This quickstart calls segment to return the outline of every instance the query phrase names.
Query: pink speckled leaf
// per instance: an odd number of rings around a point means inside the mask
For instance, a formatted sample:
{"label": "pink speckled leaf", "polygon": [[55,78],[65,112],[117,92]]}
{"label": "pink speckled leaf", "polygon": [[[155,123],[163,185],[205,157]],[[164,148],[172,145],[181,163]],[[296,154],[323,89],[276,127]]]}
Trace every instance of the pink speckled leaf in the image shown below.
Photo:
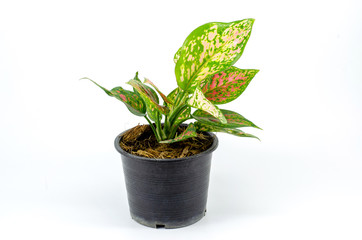
{"label": "pink speckled leaf", "polygon": [[[143,85],[150,94],[151,92],[152,97],[158,105],[159,102],[159,99],[157,93],[150,87],[146,85]],[[135,77],[132,79],[137,81],[141,83],[142,83],[138,76],[138,72],[136,72]],[[136,89],[133,88],[135,93],[139,95],[141,98],[141,96]]]}
{"label": "pink speckled leaf", "polygon": [[187,128],[178,136],[173,139],[170,139],[159,142],[161,143],[172,143],[182,141],[189,138],[194,137],[198,136],[197,135],[196,129],[193,123],[190,123]]}
{"label": "pink speckled leaf", "polygon": [[207,112],[219,120],[220,120],[221,123],[226,124],[227,122],[224,116],[217,106],[216,106],[213,104],[208,100],[206,98],[198,86],[194,92],[194,93],[188,101],[188,105],[190,106],[204,111]]}
{"label": "pink speckled leaf", "polygon": [[249,120],[245,118],[241,115],[235,112],[229,110],[221,109],[220,109],[227,121],[227,123],[226,124],[222,124],[219,120],[208,113],[204,111],[200,110],[196,110],[192,115],[192,117],[202,123],[215,126],[217,127],[228,128],[252,127],[261,129]]}
{"label": "pink speckled leaf", "polygon": [[259,72],[259,70],[251,69],[240,69],[233,66],[225,70],[207,78],[200,83],[200,87],[204,94],[206,98],[215,104],[224,104],[233,101],[241,95],[255,75]]}
{"label": "pink speckled leaf", "polygon": [[165,103],[170,104],[171,104],[171,101],[159,90],[157,86],[155,86],[155,84],[148,79],[145,79],[144,83],[150,84],[160,95],[164,101]]}
{"label": "pink speckled leaf", "polygon": [[148,87],[138,80],[133,79],[127,82],[127,83],[131,85],[140,95],[146,104],[148,115],[152,118],[150,119],[154,120],[159,117],[159,113],[163,114],[167,114],[169,110],[168,109],[167,107],[159,105],[152,92]]}
{"label": "pink speckled leaf", "polygon": [[222,132],[234,135],[240,137],[246,137],[255,138],[259,140],[259,141],[261,140],[257,137],[251,134],[246,133],[240,130],[241,129],[231,128],[224,128],[206,124],[200,122],[196,122],[195,125],[195,129],[196,127],[197,131],[206,132]]}
{"label": "pink speckled leaf", "polygon": [[130,112],[138,116],[145,116],[146,110],[146,106],[144,102],[141,97],[139,97],[136,93],[126,90],[125,90],[121,87],[116,87],[111,90],[110,91],[96,83],[96,82],[88,78],[81,78],[89,80],[99,87],[110,96],[114,97],[119,100],[123,102],[126,105]]}
{"label": "pink speckled leaf", "polygon": [[191,92],[199,85],[200,81],[208,77],[226,69],[233,65],[240,57],[250,36],[254,19],[246,19],[229,23],[214,22],[205,24],[195,29],[186,39],[182,46],[175,55],[174,60],[176,62],[175,73],[178,85],[182,89]]}

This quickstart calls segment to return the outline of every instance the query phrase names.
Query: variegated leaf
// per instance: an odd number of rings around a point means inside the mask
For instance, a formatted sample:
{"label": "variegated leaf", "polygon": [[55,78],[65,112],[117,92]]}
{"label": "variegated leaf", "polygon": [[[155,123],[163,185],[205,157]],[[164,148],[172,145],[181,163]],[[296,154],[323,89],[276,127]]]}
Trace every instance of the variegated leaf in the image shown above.
{"label": "variegated leaf", "polygon": [[163,114],[167,114],[168,112],[168,108],[164,106],[158,105],[157,101],[150,90],[141,82],[134,79],[131,80],[127,82],[127,83],[131,85],[141,96],[142,98],[145,102],[147,107],[147,112],[148,110],[150,116],[153,120],[155,119],[157,115],[155,112],[156,111]]}
{"label": "variegated leaf", "polygon": [[126,105],[130,112],[138,116],[144,116],[146,112],[146,106],[144,102],[141,97],[139,97],[136,93],[126,90],[125,90],[121,87],[116,87],[111,90],[110,91],[96,83],[96,82],[88,78],[81,78],[89,80],[99,87],[110,96],[112,96],[121,101]]}
{"label": "variegated leaf", "polygon": [[246,19],[244,20],[227,23],[214,22],[203,25],[194,30],[186,39],[181,48],[175,55],[175,59],[178,59],[176,64],[175,71],[178,86],[182,89],[191,92],[199,85],[200,81],[208,77],[209,76],[226,69],[233,65],[240,57],[250,36],[251,30],[255,19]]}
{"label": "variegated leaf", "polygon": [[156,85],[148,79],[145,79],[144,83],[150,84],[160,95],[164,101],[165,103],[170,104],[171,104],[171,101],[156,87],[158,86],[154,86]]}
{"label": "variegated leaf", "polygon": [[181,46],[175,54],[174,57],[174,63],[176,64],[180,57],[180,53],[181,53],[182,48]]}
{"label": "variegated leaf", "polygon": [[[159,103],[159,99],[157,93],[150,87],[146,85],[143,86],[149,91],[147,92],[151,92],[152,95],[154,100],[157,102],[155,103]],[[137,81],[142,83],[138,76],[138,72],[136,72],[135,77],[133,79]],[[141,96],[135,88],[133,88],[135,93],[136,93]]]}
{"label": "variegated leaf", "polygon": [[189,119],[190,119],[191,115],[191,109],[192,108],[188,107],[184,109],[180,115],[179,115],[174,124],[177,125]]}
{"label": "variegated leaf", "polygon": [[229,110],[221,109],[220,109],[227,121],[227,123],[226,124],[222,124],[219,120],[208,113],[204,111],[200,110],[196,110],[192,115],[195,119],[201,122],[206,124],[224,128],[233,128],[248,127],[252,127],[256,128],[261,129],[249,120],[245,118],[241,115],[235,112]]}
{"label": "variegated leaf", "polygon": [[195,125],[195,129],[196,127],[197,131],[208,132],[222,132],[234,135],[240,137],[246,137],[255,138],[259,140],[259,141],[261,140],[257,137],[251,134],[246,133],[240,130],[241,129],[231,128],[224,128],[206,124],[200,122],[196,122]]}
{"label": "variegated leaf", "polygon": [[177,96],[179,90],[178,90],[179,88],[178,87],[176,88],[167,95],[167,97],[173,104],[176,99],[176,95]]}
{"label": "variegated leaf", "polygon": [[115,98],[125,103],[130,112],[138,116],[144,116],[145,114],[146,106],[142,98],[133,92],[124,89],[120,87],[116,87],[111,90],[111,92]]}
{"label": "variegated leaf", "polygon": [[190,106],[204,111],[207,112],[216,118],[220,120],[221,123],[226,124],[227,122],[224,116],[217,106],[216,106],[213,104],[208,100],[206,98],[198,86],[194,92],[194,93],[188,101],[188,105]]}
{"label": "variegated leaf", "polygon": [[259,72],[259,70],[251,69],[240,69],[233,66],[229,68],[214,75],[207,78],[200,83],[200,87],[204,94],[206,98],[215,104],[224,104],[233,101],[241,95],[255,75]]}
{"label": "variegated leaf", "polygon": [[171,112],[172,111],[174,110],[174,105],[179,89],[178,87],[176,88],[167,95],[167,97],[171,102],[172,103],[168,105],[168,106]]}
{"label": "variegated leaf", "polygon": [[197,135],[196,129],[193,123],[190,123],[187,128],[179,135],[173,139],[166,140],[162,141],[159,142],[161,143],[172,143],[182,141],[192,137],[196,137]]}

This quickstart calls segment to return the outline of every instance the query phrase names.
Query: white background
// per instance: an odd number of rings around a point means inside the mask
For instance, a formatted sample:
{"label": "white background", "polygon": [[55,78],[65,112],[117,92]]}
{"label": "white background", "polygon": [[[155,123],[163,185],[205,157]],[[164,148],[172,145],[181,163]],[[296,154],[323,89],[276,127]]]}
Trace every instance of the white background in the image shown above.
{"label": "white background", "polygon": [[[362,1],[185,1],[38,1],[0,1],[0,128],[0,239],[229,239],[236,235],[241,239],[362,239],[362,152],[361,148],[362,58]],[[89,82],[77,80],[82,77],[90,77],[108,88],[123,85],[139,70],[142,77],[148,77],[166,93],[175,87],[173,55],[193,29],[207,22],[216,21],[229,22],[250,17],[256,19],[251,37],[241,58],[235,65],[241,68],[256,68],[261,70],[240,98],[224,107],[241,113],[265,130],[246,129],[260,137],[262,141],[219,134],[220,146],[214,154],[210,184],[207,216],[199,222],[189,227],[175,230],[157,230],[145,227],[131,220],[129,215],[120,157],[114,148],[113,141],[117,134],[139,123],[145,123],[144,119],[132,116],[121,102],[109,97]]]}

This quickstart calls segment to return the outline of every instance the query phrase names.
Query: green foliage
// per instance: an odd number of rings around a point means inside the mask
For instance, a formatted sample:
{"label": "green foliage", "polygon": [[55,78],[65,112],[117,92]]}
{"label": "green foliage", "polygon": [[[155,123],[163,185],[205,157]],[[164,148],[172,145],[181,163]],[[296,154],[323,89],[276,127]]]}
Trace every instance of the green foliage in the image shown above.
{"label": "green foliage", "polygon": [[199,84],[204,79],[228,68],[234,64],[240,57],[250,36],[254,19],[246,19],[244,20],[227,23],[214,22],[205,24],[194,30],[186,39],[181,48],[175,56],[176,65],[175,68],[175,72],[178,85],[183,90],[192,92]]}
{"label": "green foliage", "polygon": [[[186,39],[174,56],[176,80],[178,87],[166,96],[153,82],[147,79],[143,82],[138,78],[138,71],[134,78],[126,83],[132,86],[133,91],[129,91],[119,87],[108,90],[88,78],[83,78],[90,80],[110,96],[115,97],[126,105],[130,112],[138,116],[144,116],[150,124],[158,141],[162,143],[170,143],[182,141],[188,138],[197,136],[197,131],[225,132],[236,136],[258,138],[253,135],[243,132],[238,128],[247,127],[261,128],[239,114],[229,110],[219,109],[216,105],[223,104],[233,101],[241,95],[259,70],[251,69],[240,69],[233,66],[243,53],[246,44],[249,39],[254,21],[254,19],[246,19],[229,23],[214,22],[205,24],[195,29]],[[183,133],[176,134],[180,124],[190,119],[196,119],[195,123],[190,123]],[[158,101],[163,99],[163,105]],[[197,110],[191,114],[193,108]]]}
{"label": "green foliage", "polygon": [[200,87],[205,96],[208,100],[214,104],[224,104],[230,102],[239,97],[259,70],[249,69],[240,69],[233,66],[229,68],[205,79],[200,83]]}
{"label": "green foliage", "polygon": [[172,139],[166,140],[161,141],[161,143],[172,143],[180,141],[182,141],[191,137],[195,137],[197,136],[197,132],[195,127],[193,123],[190,123],[186,129],[178,136]]}
{"label": "green foliage", "polygon": [[220,111],[224,116],[226,120],[226,123],[223,123],[213,116],[206,112],[198,110],[193,113],[192,116],[195,119],[204,124],[225,128],[233,128],[248,127],[252,127],[260,129],[260,128],[250,121],[239,114],[235,112],[228,110],[221,109]]}

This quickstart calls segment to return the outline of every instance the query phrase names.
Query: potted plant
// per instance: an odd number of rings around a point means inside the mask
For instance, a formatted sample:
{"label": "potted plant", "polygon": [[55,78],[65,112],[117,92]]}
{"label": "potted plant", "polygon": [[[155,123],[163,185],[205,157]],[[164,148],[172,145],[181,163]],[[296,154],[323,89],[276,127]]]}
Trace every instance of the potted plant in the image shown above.
{"label": "potted plant", "polygon": [[[228,23],[214,22],[205,24],[192,31],[174,57],[177,86],[173,91],[166,96],[148,79],[141,81],[137,74],[126,83],[133,87],[132,91],[118,87],[108,90],[89,78],[83,78],[91,81],[111,96],[123,102],[131,113],[145,118],[149,124],[135,127],[118,135],[115,140],[115,147],[121,155],[131,215],[136,221],[147,226],[154,227],[176,228],[189,225],[201,219],[205,214],[211,159],[211,155],[218,145],[218,138],[210,132],[223,132],[242,137],[256,137],[241,130],[242,127],[250,127],[259,128],[253,123],[236,112],[218,108],[217,105],[225,104],[234,100],[239,97],[259,70],[251,69],[240,69],[232,65],[240,58],[250,36],[254,19],[245,19]],[[191,119],[197,120],[188,124],[184,122]],[[164,103],[160,104],[159,95]]]}

